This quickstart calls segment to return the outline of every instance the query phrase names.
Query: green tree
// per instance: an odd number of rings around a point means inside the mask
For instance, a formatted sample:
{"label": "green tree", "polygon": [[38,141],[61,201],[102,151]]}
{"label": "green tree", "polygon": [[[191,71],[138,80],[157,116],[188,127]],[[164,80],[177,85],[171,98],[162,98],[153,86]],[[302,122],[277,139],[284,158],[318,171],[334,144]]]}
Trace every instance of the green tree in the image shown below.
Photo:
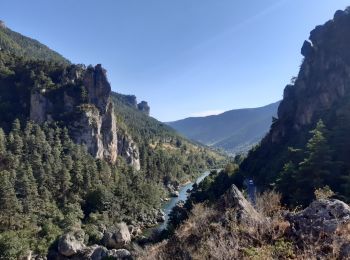
{"label": "green tree", "polygon": [[38,210],[38,195],[36,182],[34,178],[32,170],[30,165],[27,165],[26,167],[20,170],[18,174],[16,186],[16,190],[18,194],[18,198],[22,201],[23,210],[25,214],[31,213],[35,210]]}
{"label": "green tree", "polygon": [[8,171],[1,171],[0,174],[0,225],[1,227],[5,227],[8,229],[12,229],[17,215],[21,209],[20,203],[19,202],[16,196],[14,185],[10,182],[9,178],[9,174],[10,175]]}
{"label": "green tree", "polygon": [[0,128],[0,159],[1,161],[4,157],[6,153],[6,136],[2,128]]}
{"label": "green tree", "polygon": [[328,132],[322,120],[317,123],[315,130],[311,131],[312,135],[306,146],[306,157],[299,165],[298,187],[302,188],[295,194],[296,198],[295,197],[296,201],[303,205],[308,204],[314,197],[314,193],[315,189],[320,188],[327,185],[328,181],[331,177],[331,164],[332,166],[331,157],[331,150],[328,144],[327,137]]}
{"label": "green tree", "polygon": [[22,155],[23,143],[20,130],[21,130],[20,122],[17,118],[12,125],[12,130],[9,137],[9,146],[12,153],[17,156],[21,156]]}

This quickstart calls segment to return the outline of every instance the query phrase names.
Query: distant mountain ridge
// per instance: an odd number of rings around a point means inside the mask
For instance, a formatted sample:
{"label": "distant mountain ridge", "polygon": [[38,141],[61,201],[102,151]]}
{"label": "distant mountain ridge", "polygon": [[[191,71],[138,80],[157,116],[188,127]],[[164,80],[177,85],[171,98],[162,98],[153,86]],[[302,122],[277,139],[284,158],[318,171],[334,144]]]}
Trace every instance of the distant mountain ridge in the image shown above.
{"label": "distant mountain ridge", "polygon": [[276,117],[278,106],[280,101],[261,107],[257,108],[237,109],[228,111],[221,114],[204,117],[192,117],[181,120],[166,123],[180,133],[189,138],[207,145],[222,149],[229,153],[233,154],[247,151],[253,145],[259,142],[269,130],[272,122],[272,117]]}

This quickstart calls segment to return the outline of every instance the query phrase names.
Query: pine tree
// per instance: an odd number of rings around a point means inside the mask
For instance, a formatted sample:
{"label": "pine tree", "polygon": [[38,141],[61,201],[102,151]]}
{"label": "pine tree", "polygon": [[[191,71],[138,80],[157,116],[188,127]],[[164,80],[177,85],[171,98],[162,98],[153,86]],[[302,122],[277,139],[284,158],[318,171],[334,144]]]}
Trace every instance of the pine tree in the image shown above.
{"label": "pine tree", "polygon": [[30,165],[26,165],[23,169],[21,169],[17,176],[16,189],[16,190],[18,194],[18,198],[22,201],[23,209],[24,213],[30,213],[37,209],[38,203],[38,195],[36,182]]}
{"label": "pine tree", "polygon": [[21,128],[20,123],[18,119],[16,119],[13,124],[12,126],[12,130],[9,137],[9,146],[12,153],[17,156],[22,156],[23,142],[21,135],[21,131],[20,133]]}
{"label": "pine tree", "polygon": [[8,229],[12,229],[14,224],[14,220],[16,219],[16,215],[20,212],[21,208],[20,204],[16,196],[15,190],[13,184],[10,182],[9,177],[9,172],[5,171],[1,171],[0,174],[0,228],[5,227]]}
{"label": "pine tree", "polygon": [[298,170],[297,165],[291,161],[290,161],[284,165],[283,170],[279,175],[279,176],[276,181],[277,190],[284,194],[283,199],[285,203],[289,205],[293,204],[293,203],[295,199],[296,188],[298,191],[299,187],[297,186]]}
{"label": "pine tree", "polygon": [[56,181],[59,187],[59,195],[60,201],[62,204],[63,205],[65,204],[67,200],[69,195],[69,191],[71,187],[72,183],[71,182],[71,176],[69,171],[64,165],[61,170],[59,172],[58,178]]}
{"label": "pine tree", "polygon": [[4,157],[6,153],[6,136],[2,128],[0,128],[0,162],[3,158],[4,160]]}
{"label": "pine tree", "polygon": [[331,177],[331,150],[328,144],[327,139],[327,130],[322,120],[319,120],[315,129],[311,131],[312,135],[311,139],[308,142],[306,148],[306,157],[299,165],[299,172],[300,170],[298,185],[301,189],[296,195],[296,197],[301,204],[305,205],[311,201],[314,197],[314,193],[315,189],[320,188],[328,184],[328,181]]}

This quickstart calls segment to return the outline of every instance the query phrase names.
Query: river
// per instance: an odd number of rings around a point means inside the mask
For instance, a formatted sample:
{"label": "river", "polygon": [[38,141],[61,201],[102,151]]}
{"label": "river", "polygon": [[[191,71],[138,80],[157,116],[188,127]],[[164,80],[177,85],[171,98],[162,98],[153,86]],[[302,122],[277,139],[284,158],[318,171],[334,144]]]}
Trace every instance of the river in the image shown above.
{"label": "river", "polygon": [[176,205],[179,201],[186,201],[189,194],[186,190],[192,190],[194,182],[195,183],[199,183],[206,177],[210,174],[210,171],[206,171],[203,173],[193,182],[181,187],[179,190],[179,195],[178,197],[174,197],[172,198],[162,206],[162,210],[164,211],[165,215],[165,221],[155,228],[159,230],[164,230],[167,226],[169,219],[169,215],[171,211]]}

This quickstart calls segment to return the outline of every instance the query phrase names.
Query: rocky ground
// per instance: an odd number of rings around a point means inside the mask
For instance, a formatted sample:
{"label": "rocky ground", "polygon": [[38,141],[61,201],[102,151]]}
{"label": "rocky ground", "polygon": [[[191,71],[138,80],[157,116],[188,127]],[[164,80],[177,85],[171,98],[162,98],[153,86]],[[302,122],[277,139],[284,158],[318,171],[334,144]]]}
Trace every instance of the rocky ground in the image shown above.
{"label": "rocky ground", "polygon": [[254,207],[234,185],[230,190],[214,205],[197,204],[192,211],[190,218],[181,225],[170,239],[149,247],[138,255],[138,259],[278,259],[350,259],[350,206],[339,200],[325,198],[316,200],[303,210],[294,212],[283,209],[279,201],[281,196],[273,192],[267,192],[258,197]]}

